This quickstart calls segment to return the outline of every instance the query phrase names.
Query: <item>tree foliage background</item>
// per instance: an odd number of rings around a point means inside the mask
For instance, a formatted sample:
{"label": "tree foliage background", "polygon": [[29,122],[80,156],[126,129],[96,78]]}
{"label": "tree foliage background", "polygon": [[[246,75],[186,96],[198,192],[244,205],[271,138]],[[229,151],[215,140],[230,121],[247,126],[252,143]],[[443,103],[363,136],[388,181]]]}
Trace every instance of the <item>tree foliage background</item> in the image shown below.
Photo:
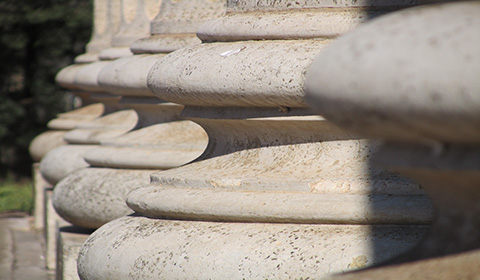
{"label": "tree foliage background", "polygon": [[84,48],[90,37],[92,20],[92,0],[0,0],[0,179],[10,176],[21,177],[30,175],[32,161],[28,153],[28,147],[31,140],[37,135],[47,129],[45,124],[59,113],[69,109],[65,90],[56,85],[54,79],[57,72],[62,68],[73,63],[74,58],[79,54],[84,52]]}

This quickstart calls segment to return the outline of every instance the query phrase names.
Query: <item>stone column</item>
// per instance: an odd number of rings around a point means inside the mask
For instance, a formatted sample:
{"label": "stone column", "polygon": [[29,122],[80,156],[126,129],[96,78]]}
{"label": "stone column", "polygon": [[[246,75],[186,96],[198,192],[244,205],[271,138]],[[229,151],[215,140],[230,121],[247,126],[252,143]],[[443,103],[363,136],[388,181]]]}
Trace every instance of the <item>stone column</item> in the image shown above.
{"label": "stone column", "polygon": [[[322,117],[317,116],[307,107],[304,95],[304,75],[315,55],[329,45],[332,39],[368,19],[402,6],[404,1],[391,1],[374,4],[374,10],[365,1],[329,4],[325,1],[273,1],[227,1],[227,16],[202,24],[197,33],[203,44],[182,49],[159,59],[148,75],[148,85],[159,98],[186,106],[181,115],[201,125],[208,132],[209,142],[204,153],[191,164],[151,175],[151,184],[134,190],[128,195],[127,203],[137,214],[115,220],[99,228],[85,243],[79,257],[79,273],[83,279],[116,278],[132,277],[145,279],[168,278],[240,279],[317,278],[330,273],[354,269],[379,262],[410,248],[424,233],[431,214],[429,201],[418,185],[378,168],[369,166],[369,158],[378,149],[378,144],[369,142],[339,128]],[[373,250],[371,243],[379,244]]]}
{"label": "stone column", "polygon": [[[109,96],[104,93],[79,87],[83,82],[81,73],[87,68],[98,60],[98,53],[103,49],[109,47],[114,32],[118,25],[118,1],[109,1],[97,0],[94,4],[94,25],[92,38],[87,46],[87,52],[77,57],[74,64],[63,69],[57,74],[56,82],[80,98],[83,107],[66,113],[59,114],[57,118],[49,122],[48,126],[51,130],[39,135],[32,143],[30,147],[31,152],[34,157],[42,160],[41,164],[34,165],[36,191],[35,198],[35,224],[44,229],[46,244],[46,263],[48,269],[55,269],[56,263],[57,232],[59,225],[64,225],[65,221],[57,216],[51,205],[52,188],[62,177],[73,169],[85,166],[86,162],[81,158],[78,151],[70,149],[68,142],[64,138],[66,133],[81,124],[89,122],[115,109],[118,98]],[[90,147],[78,147],[82,152]]]}
{"label": "stone column", "polygon": [[81,102],[84,107],[65,113],[59,114],[56,119],[50,121],[48,124],[49,131],[43,133],[37,136],[31,143],[29,149],[31,155],[35,162],[33,169],[35,185],[35,205],[34,209],[35,223],[36,228],[44,228],[44,198],[43,193],[45,188],[51,187],[49,183],[45,181],[40,171],[38,162],[51,150],[59,146],[65,145],[66,141],[63,138],[66,131],[73,129],[76,125],[83,122],[87,122],[102,115],[104,111],[102,103],[90,104],[96,101],[92,96],[92,93],[82,91],[76,88],[73,80],[74,74],[78,69],[87,64],[98,60],[98,52],[109,46],[113,32],[111,31],[115,26],[115,21],[108,15],[114,13],[110,7],[113,1],[101,0],[96,0],[94,4],[94,10],[93,23],[94,25],[92,38],[86,48],[86,53],[77,57],[74,61],[77,63],[61,70],[57,76],[57,82],[68,89],[74,94],[80,98]]}
{"label": "stone column", "polygon": [[[152,38],[146,38],[135,43],[135,55],[118,59],[104,66],[98,75],[98,85],[107,91],[122,97],[120,103],[130,107],[136,116],[135,122],[131,122],[133,131],[120,136],[102,140],[100,146],[85,153],[84,158],[90,164],[89,168],[78,170],[70,174],[55,187],[54,198],[54,205],[60,215],[73,224],[89,228],[96,228],[109,221],[133,212],[125,205],[126,194],[133,188],[140,184],[149,182],[149,176],[152,171],[176,167],[194,159],[202,153],[206,145],[206,134],[199,126],[189,121],[181,121],[179,114],[184,106],[162,101],[155,97],[147,85],[148,72],[155,62],[163,57],[170,50],[193,43],[200,43],[190,26],[174,23],[184,21],[196,26],[205,19],[221,15],[224,4],[220,1],[202,1],[163,1],[158,15],[152,22]],[[159,28],[160,24],[170,25],[168,32]],[[87,127],[83,131],[77,130],[83,134],[87,131]]]}
{"label": "stone column", "polygon": [[308,85],[311,103],[315,105],[320,113],[340,126],[373,138],[383,139],[384,143],[374,163],[414,179],[421,184],[431,198],[436,210],[428,235],[411,250],[388,261],[386,266],[337,277],[335,279],[475,279],[480,273],[480,121],[480,2],[472,1],[422,6],[398,12],[381,18],[363,26],[332,43],[314,62],[308,76]]}

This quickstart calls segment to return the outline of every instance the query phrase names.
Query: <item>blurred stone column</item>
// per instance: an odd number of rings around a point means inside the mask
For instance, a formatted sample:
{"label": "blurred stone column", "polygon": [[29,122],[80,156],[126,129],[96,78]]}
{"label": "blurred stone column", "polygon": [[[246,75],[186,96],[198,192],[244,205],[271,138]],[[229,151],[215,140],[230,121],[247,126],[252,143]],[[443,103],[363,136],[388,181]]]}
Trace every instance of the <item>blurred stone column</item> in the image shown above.
{"label": "blurred stone column", "polygon": [[72,65],[61,70],[57,76],[57,82],[68,89],[72,93],[80,98],[81,102],[84,107],[65,113],[59,114],[57,118],[49,122],[47,126],[50,130],[39,135],[30,143],[30,153],[35,162],[33,167],[35,191],[35,206],[34,211],[35,223],[35,227],[39,229],[44,228],[44,189],[52,186],[41,176],[38,162],[51,150],[56,147],[67,144],[63,138],[66,131],[73,129],[76,125],[83,122],[87,122],[103,114],[104,110],[103,104],[99,103],[93,104],[96,100],[92,96],[93,92],[86,92],[81,90],[76,87],[73,81],[74,73],[84,65],[98,60],[98,52],[109,46],[113,33],[112,28],[115,28],[115,20],[108,15],[115,12],[110,7],[112,1],[102,0],[96,0],[94,4],[93,29],[92,37],[86,48],[86,53],[77,57],[75,60],[76,64]]}
{"label": "blurred stone column", "polygon": [[398,12],[378,19],[342,37],[316,58],[308,76],[308,85],[311,103],[317,107],[319,112],[340,126],[373,138],[383,139],[384,143],[373,163],[415,179],[427,191],[435,207],[435,215],[428,235],[411,250],[388,261],[385,266],[356,273],[339,276],[334,279],[476,279],[480,273],[480,81],[480,5],[479,1],[459,2],[422,6]]}
{"label": "blurred stone column", "polygon": [[[364,1],[329,4],[325,1],[280,1],[268,2],[248,1],[227,1],[227,15],[200,26],[197,33],[203,44],[178,50],[158,60],[148,74],[148,85],[159,98],[184,105],[182,116],[201,125],[208,134],[209,142],[206,151],[191,164],[151,175],[151,183],[130,192],[126,204],[137,213],[108,223],[92,234],[84,245],[79,257],[79,273],[83,279],[136,277],[143,279],[166,278],[242,279],[317,278],[330,273],[354,269],[379,262],[410,248],[424,233],[431,214],[430,203],[418,185],[369,165],[369,157],[378,149],[378,144],[369,142],[339,128],[322,117],[317,116],[307,107],[304,95],[305,73],[316,54],[320,52],[336,37],[370,18],[407,5],[402,0],[369,4]],[[380,212],[368,208],[372,202],[384,206]],[[374,241],[381,245],[375,251],[370,247]]]}
{"label": "blurred stone column", "polygon": [[[66,135],[66,139],[73,143],[97,139],[100,145],[83,153],[81,157],[89,164],[88,168],[79,169],[69,174],[55,186],[53,201],[56,210],[62,217],[76,226],[94,229],[115,218],[132,213],[125,203],[126,195],[130,189],[141,183],[149,183],[149,174],[156,170],[167,169],[184,164],[198,157],[203,151],[207,143],[206,135],[202,128],[190,121],[181,121],[179,115],[183,106],[157,99],[146,85],[148,72],[155,62],[169,52],[178,48],[200,43],[193,28],[206,20],[223,15],[224,5],[222,1],[201,0],[199,1],[163,1],[155,7],[159,14],[152,21],[152,36],[133,42],[131,49],[135,55],[118,45],[100,53],[101,58],[130,53],[124,57],[105,63],[97,73],[97,86],[104,91],[120,97],[118,104],[126,110],[116,112],[77,127]],[[70,229],[60,230],[61,245],[69,248],[58,248],[71,255],[78,242],[72,242],[72,237],[79,239]],[[151,2],[139,2],[135,9],[136,17],[143,16],[152,19]],[[118,42],[125,42],[140,34],[121,27],[118,36]],[[117,134],[116,129],[123,129],[119,121],[128,120],[129,129]],[[101,121],[112,125],[110,130],[94,125]],[[63,264],[63,270],[69,272],[72,268],[66,268]],[[129,26],[138,27],[133,20]],[[168,24],[168,30],[160,27]],[[65,259],[65,263],[75,263]]]}
{"label": "blurred stone column", "polygon": [[[51,204],[51,198],[52,188],[61,177],[72,169],[85,166],[86,162],[78,156],[79,152],[71,153],[65,140],[66,133],[82,123],[87,123],[115,109],[118,98],[107,95],[103,92],[90,88],[83,88],[79,85],[84,83],[82,79],[86,76],[81,74],[98,60],[98,56],[100,51],[110,46],[113,34],[118,27],[119,19],[119,1],[103,1],[99,0],[94,2],[94,25],[92,37],[85,54],[78,56],[75,60],[75,64],[62,69],[57,75],[56,79],[58,83],[80,98],[83,107],[60,115],[55,119],[49,122],[48,127],[53,130],[40,135],[32,142],[31,147],[47,147],[55,142],[51,139],[46,139],[43,135],[54,134],[62,141],[45,150],[42,156],[42,163],[37,166],[36,178],[43,179],[44,185],[36,184],[36,223],[43,223],[46,242],[46,261],[48,269],[56,269],[56,259],[57,229],[60,224],[66,223],[56,215]],[[78,148],[82,151],[90,147],[89,146]],[[73,157],[73,161],[68,159]],[[52,156],[56,154],[61,156]]]}

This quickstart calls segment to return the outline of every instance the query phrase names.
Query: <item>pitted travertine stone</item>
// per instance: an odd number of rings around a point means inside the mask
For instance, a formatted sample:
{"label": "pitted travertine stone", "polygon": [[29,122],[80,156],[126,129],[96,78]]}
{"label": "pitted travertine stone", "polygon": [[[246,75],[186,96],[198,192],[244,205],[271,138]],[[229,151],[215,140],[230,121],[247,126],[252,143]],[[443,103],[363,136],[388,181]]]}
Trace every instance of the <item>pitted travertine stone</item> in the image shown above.
{"label": "pitted travertine stone", "polygon": [[[337,11],[333,11],[330,9],[308,10],[293,10],[272,12],[267,14],[262,12],[238,13],[227,14],[225,17],[210,21],[202,25],[197,32],[198,37],[203,41],[218,42],[240,41],[247,40],[288,40],[316,38],[334,38],[354,28],[369,19],[385,13],[385,11],[376,9],[374,10],[355,8],[357,9],[341,9]],[[254,22],[251,18],[257,18]]]}
{"label": "pitted travertine stone", "polygon": [[403,139],[411,141],[429,140],[463,143],[480,142],[480,97],[477,93],[480,86],[478,75],[480,71],[480,33],[476,32],[480,27],[480,3],[474,1],[453,6],[441,5],[431,9],[420,7],[378,19],[337,40],[322,55],[317,58],[309,72],[309,87],[312,101],[325,116],[347,127],[375,137],[391,139],[396,141]]}
{"label": "pitted travertine stone", "polygon": [[131,44],[130,47],[131,51],[135,54],[146,54],[169,53],[175,51],[182,48],[202,43],[201,40],[197,37],[191,34],[165,34],[163,35],[153,35],[148,38],[140,39]]}
{"label": "pitted travertine stone", "polygon": [[130,278],[151,279],[174,279],[178,278],[197,279],[299,279],[318,278],[330,273],[349,270],[370,265],[375,257],[369,247],[371,242],[377,242],[383,245],[381,253],[387,257],[392,254],[392,247],[408,247],[419,238],[418,232],[414,233],[397,226],[384,226],[378,230],[374,227],[374,235],[371,227],[366,225],[314,225],[251,223],[225,223],[163,220],[135,216],[120,218],[105,225],[93,233],[82,247],[78,262],[79,273],[83,279],[126,279]]}
{"label": "pitted travertine stone", "polygon": [[[182,115],[202,126],[209,135],[209,144],[204,153],[192,163],[152,175],[152,184],[137,184],[127,197],[128,204],[138,214],[112,221],[98,230],[86,242],[79,257],[79,273],[83,279],[124,278],[159,279],[184,278],[248,279],[318,277],[334,272],[357,268],[384,260],[407,249],[423,235],[426,227],[419,225],[428,221],[432,211],[419,186],[398,177],[368,166],[368,159],[376,149],[373,145],[339,129],[323,118],[312,116],[304,101],[304,85],[305,73],[315,55],[325,47],[332,36],[313,40],[276,40],[258,41],[259,35],[242,37],[245,42],[208,43],[176,51],[160,59],[151,70],[148,77],[148,85],[160,99],[187,105]],[[263,2],[278,12],[274,2]],[[368,203],[376,203],[381,209],[376,209]],[[159,219],[149,219],[138,215],[154,217]],[[259,18],[252,13],[251,21]],[[323,208],[317,213],[313,207]],[[372,222],[380,225],[363,225]],[[286,39],[276,35],[275,39]]]}
{"label": "pitted travertine stone", "polygon": [[386,8],[392,9],[393,8],[413,5],[419,2],[424,2],[427,0],[350,0],[282,0],[268,1],[246,0],[227,0],[227,7],[229,12],[238,12],[261,11],[293,10],[320,8],[332,8],[363,7],[367,7],[371,9]]}
{"label": "pitted travertine stone", "polygon": [[57,184],[54,190],[53,199],[53,204],[58,214],[67,221],[78,226],[95,229],[108,222],[115,219],[132,213],[125,203],[126,197],[129,192],[136,187],[139,182],[149,182],[149,176],[153,170],[134,170],[103,168],[95,168],[91,167],[77,170],[72,173]]}
{"label": "pitted travertine stone", "polygon": [[151,35],[166,34],[190,34],[195,35],[197,29],[199,24],[218,17],[224,14],[225,10],[225,0],[164,0],[162,3],[161,11],[151,22]]}
{"label": "pitted travertine stone", "polygon": [[[134,110],[137,115],[136,125],[127,133],[107,141],[100,141],[101,145],[85,154],[85,159],[92,164],[92,168],[84,169],[82,176],[89,177],[90,181],[81,180],[71,187],[77,190],[79,197],[92,200],[98,199],[92,196],[90,192],[110,192],[108,184],[128,184],[123,188],[134,188],[141,184],[148,183],[142,176],[151,168],[160,169],[176,167],[189,162],[200,156],[206,146],[207,138],[206,134],[201,127],[189,121],[179,121],[183,106],[165,102],[156,98],[147,86],[148,71],[164,54],[156,55],[136,55],[118,59],[105,65],[99,73],[97,80],[99,86],[105,91],[123,96],[119,104]],[[98,133],[104,137],[107,132],[104,128],[101,132],[95,128],[95,123],[81,125],[66,136],[70,141],[75,136],[77,142],[82,136],[82,141]],[[85,215],[78,219],[64,218],[79,226],[99,227],[96,214],[92,212],[92,217]],[[118,181],[114,178],[104,178],[97,170],[112,170],[130,178],[128,182]],[[125,199],[118,199],[111,203],[110,208],[121,209],[114,215],[112,209],[110,219],[124,215],[123,209],[126,208]],[[194,2],[188,1],[176,1],[177,6],[189,7],[192,11],[205,9],[206,7],[194,7]],[[164,34],[166,38],[184,34],[180,30],[173,34]],[[199,20],[194,13],[190,15],[192,21],[199,25]],[[65,213],[74,213],[75,209],[65,209],[58,212]],[[208,2],[217,7],[221,1],[199,1]],[[72,174],[66,180],[75,180],[76,174]],[[150,38],[146,38],[136,45],[148,42]],[[94,167],[120,168],[118,169],[99,169]],[[60,183],[56,188],[66,188]],[[137,174],[131,169],[140,169]],[[169,12],[176,12],[172,7]],[[72,206],[66,203],[65,208]],[[58,199],[66,199],[59,195]],[[96,211],[102,211],[100,206]],[[100,58],[104,58],[103,51]]]}
{"label": "pitted travertine stone", "polygon": [[90,165],[84,160],[84,156],[85,152],[97,146],[93,145],[71,145],[64,145],[56,148],[52,150],[44,157],[40,163],[40,170],[43,176],[50,184],[54,185],[70,173],[78,169],[83,168]]}
{"label": "pitted travertine stone", "polygon": [[[264,222],[318,224],[425,224],[431,220],[431,201],[423,195],[398,196],[392,199],[390,195],[377,195],[369,197],[357,194],[348,194],[295,192],[239,191],[227,189],[213,188],[209,189],[170,187],[162,185],[162,187],[148,186],[134,190],[128,195],[127,203],[130,208],[143,215],[149,217],[160,218],[166,216],[176,219],[241,222]],[[380,211],[368,207],[369,204],[373,204],[384,211]]]}
{"label": "pitted travertine stone", "polygon": [[225,11],[225,1],[221,0],[164,0],[159,13],[151,22],[150,37],[137,40],[130,45],[131,51],[136,54],[153,53],[168,53],[186,47],[201,43],[200,39],[195,34],[197,27],[206,21],[223,15]]}
{"label": "pitted travertine stone", "polygon": [[395,258],[386,264],[404,264],[376,268],[355,274],[340,276],[334,279],[389,279],[387,275],[394,275],[396,279],[470,279],[469,275],[479,275],[478,262],[474,260],[480,247],[479,219],[480,143],[480,81],[477,74],[480,70],[480,3],[475,1],[426,6],[404,10],[378,19],[366,24],[335,42],[323,53],[317,57],[308,75],[308,86],[310,99],[320,112],[339,125],[372,137],[387,139],[375,160],[377,164],[415,179],[429,193],[436,210],[428,235],[410,251]]}
{"label": "pitted travertine stone", "polygon": [[305,107],[306,105],[303,99],[303,92],[304,72],[318,52],[326,46],[328,41],[279,41],[220,43],[204,44],[180,50],[170,54],[159,60],[151,70],[148,79],[149,86],[159,98],[184,105],[199,106],[252,106],[275,107],[281,106],[294,107]]}
{"label": "pitted travertine stone", "polygon": [[207,136],[203,129],[195,123],[188,121],[175,121],[173,122],[163,123],[136,130],[111,140],[106,140],[102,141],[100,146],[85,153],[85,160],[94,166],[122,168],[157,169],[166,169],[180,166],[189,162],[201,155],[207,144]]}
{"label": "pitted travertine stone", "polygon": [[[344,223],[427,223],[431,216],[431,207],[422,190],[415,184],[368,165],[369,156],[375,153],[378,145],[362,140],[358,140],[319,117],[288,117],[235,119],[233,113],[228,120],[203,118],[198,117],[201,113],[190,109],[183,112],[205,128],[209,135],[209,145],[203,155],[194,162],[180,168],[152,174],[152,183],[154,187],[137,189],[128,200],[129,206],[136,211],[150,217],[161,217],[237,221]],[[173,200],[168,201],[167,192],[170,196],[183,195],[184,203],[171,204]],[[342,199],[345,195],[342,205],[345,209],[334,210],[331,206]],[[369,209],[369,203],[387,206],[381,209]],[[315,206],[326,210],[314,212]],[[276,209],[282,202],[285,209]],[[258,199],[245,199],[250,195]],[[409,208],[403,207],[408,200]],[[186,199],[195,196],[199,198]]]}
{"label": "pitted travertine stone", "polygon": [[76,128],[66,133],[64,138],[71,144],[99,144],[101,140],[118,136],[123,134],[135,128],[138,122],[139,116],[134,110],[130,109],[131,110],[122,110],[91,121],[86,123],[79,124]]}

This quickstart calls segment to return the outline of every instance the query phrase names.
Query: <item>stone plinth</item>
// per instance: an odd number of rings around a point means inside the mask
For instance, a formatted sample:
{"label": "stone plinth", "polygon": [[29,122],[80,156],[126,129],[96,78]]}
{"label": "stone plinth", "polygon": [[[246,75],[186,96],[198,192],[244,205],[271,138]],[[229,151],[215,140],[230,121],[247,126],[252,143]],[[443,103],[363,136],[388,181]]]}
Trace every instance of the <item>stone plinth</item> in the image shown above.
{"label": "stone plinth", "polygon": [[[305,74],[315,56],[326,48],[336,36],[374,16],[399,8],[404,1],[390,1],[384,5],[376,5],[374,11],[364,2],[345,6],[346,2],[334,4],[286,1],[264,3],[260,1],[227,1],[227,15],[199,27],[198,37],[205,43],[178,50],[158,60],[148,73],[148,86],[160,99],[184,105],[182,116],[199,124],[207,132],[209,141],[205,152],[193,162],[181,167],[151,174],[151,182],[131,191],[127,198],[127,205],[137,213],[109,222],[91,235],[82,248],[79,258],[79,275],[85,279],[116,278],[208,278],[215,279],[318,278],[331,273],[350,270],[381,262],[412,247],[424,234],[432,212],[429,200],[417,184],[369,165],[369,158],[378,150],[378,144],[364,140],[315,115],[306,105],[304,86]],[[307,32],[298,32],[302,25]]]}
{"label": "stone plinth", "polygon": [[420,183],[430,196],[436,209],[434,218],[428,235],[410,251],[396,257],[386,263],[392,266],[367,270],[362,273],[340,276],[336,279],[413,279],[472,279],[479,274],[478,251],[480,247],[479,232],[479,211],[480,193],[478,189],[480,161],[480,81],[477,76],[480,71],[480,3],[473,1],[432,5],[404,10],[378,19],[369,23],[337,40],[316,59],[308,75],[308,85],[311,101],[321,114],[344,128],[375,138],[380,138],[385,142],[374,162],[391,170],[405,175]]}

